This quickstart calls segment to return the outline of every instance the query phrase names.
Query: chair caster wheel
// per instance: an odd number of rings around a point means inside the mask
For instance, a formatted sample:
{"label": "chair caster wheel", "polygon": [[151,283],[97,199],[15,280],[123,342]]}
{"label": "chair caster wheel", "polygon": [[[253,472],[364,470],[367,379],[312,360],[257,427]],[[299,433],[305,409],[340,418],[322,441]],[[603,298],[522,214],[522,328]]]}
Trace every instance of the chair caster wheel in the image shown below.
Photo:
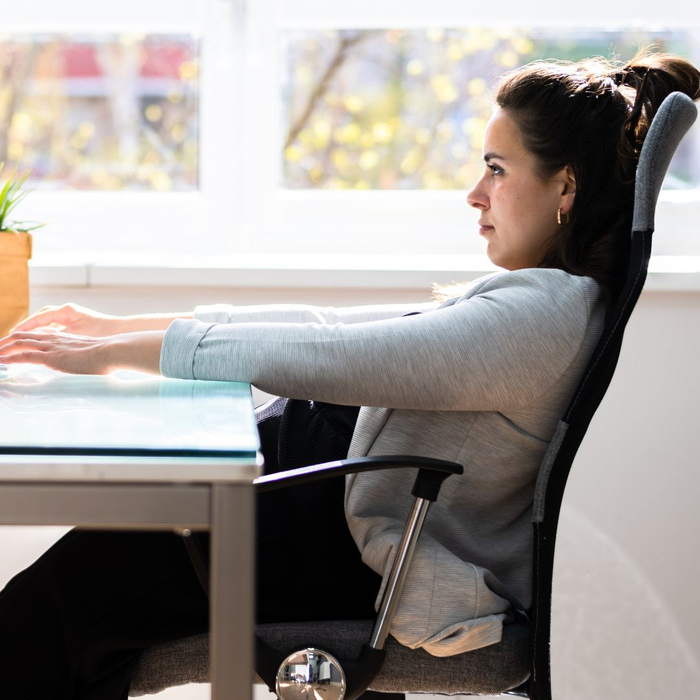
{"label": "chair caster wheel", "polygon": [[345,674],[338,660],[330,654],[319,649],[307,648],[293,653],[286,657],[279,668],[276,679],[276,692],[279,700],[343,700],[347,686]]}

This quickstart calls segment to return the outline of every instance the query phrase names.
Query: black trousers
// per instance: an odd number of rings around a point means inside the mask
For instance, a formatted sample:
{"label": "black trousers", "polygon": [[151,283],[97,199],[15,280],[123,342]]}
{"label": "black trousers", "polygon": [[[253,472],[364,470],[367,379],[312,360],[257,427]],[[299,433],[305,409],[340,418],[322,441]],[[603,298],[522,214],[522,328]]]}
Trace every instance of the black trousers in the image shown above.
{"label": "black trousers", "polygon": [[[131,675],[143,650],[155,644],[200,633],[208,630],[208,601],[180,537],[169,533],[72,531],[27,569],[14,577],[0,594],[0,685],[2,696],[14,700],[127,700]],[[360,619],[374,616],[373,604],[381,579],[363,564],[346,526],[343,509],[343,477],[257,496],[256,616],[259,622],[323,619]],[[345,457],[357,415],[355,408],[280,399],[258,411],[258,424],[267,473]],[[209,538],[202,536],[205,551]]]}

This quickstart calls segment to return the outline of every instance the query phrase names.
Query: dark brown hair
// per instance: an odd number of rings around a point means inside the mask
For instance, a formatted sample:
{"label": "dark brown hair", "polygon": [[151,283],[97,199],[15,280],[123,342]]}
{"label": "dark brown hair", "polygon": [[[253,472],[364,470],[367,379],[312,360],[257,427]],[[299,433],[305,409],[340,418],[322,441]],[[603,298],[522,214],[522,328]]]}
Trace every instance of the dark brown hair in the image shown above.
{"label": "dark brown hair", "polygon": [[593,277],[614,294],[621,280],[621,268],[625,263],[632,217],[635,172],[641,148],[653,117],[664,98],[673,91],[681,91],[696,101],[700,96],[700,72],[686,60],[667,54],[642,53],[624,65],[598,57],[579,62],[541,61],[530,64],[505,76],[497,88],[496,103],[507,112],[519,126],[525,147],[537,158],[540,175],[545,179],[569,165],[576,179],[576,195],[568,223],[560,226],[540,266],[560,268],[572,274]]}

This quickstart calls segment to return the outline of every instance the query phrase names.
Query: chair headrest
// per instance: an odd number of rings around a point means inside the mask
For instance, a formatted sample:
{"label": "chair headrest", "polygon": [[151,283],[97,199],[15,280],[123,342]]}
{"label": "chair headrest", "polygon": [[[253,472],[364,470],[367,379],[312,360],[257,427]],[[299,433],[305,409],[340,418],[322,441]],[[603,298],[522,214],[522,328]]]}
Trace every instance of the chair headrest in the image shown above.
{"label": "chair headrest", "polygon": [[654,216],[657,200],[671,159],[680,141],[693,124],[697,116],[697,109],[691,98],[681,92],[673,92],[665,98],[653,119],[642,149],[637,169],[635,187],[635,200],[633,220],[633,231],[654,231]]}

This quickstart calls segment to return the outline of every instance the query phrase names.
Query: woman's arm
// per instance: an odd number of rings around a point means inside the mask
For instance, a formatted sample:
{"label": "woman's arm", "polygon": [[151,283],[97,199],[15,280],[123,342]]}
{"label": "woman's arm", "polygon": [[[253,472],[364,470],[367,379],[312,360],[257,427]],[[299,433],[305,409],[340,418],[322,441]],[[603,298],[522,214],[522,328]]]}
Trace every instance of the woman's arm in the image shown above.
{"label": "woman's arm", "polygon": [[193,321],[173,321],[165,336],[160,370],[167,376],[202,379],[246,381],[274,395],[344,404],[427,410],[501,410],[530,404],[561,375],[579,350],[588,323],[588,305],[584,292],[595,287],[594,282],[555,271],[538,270],[510,273],[488,280],[476,295],[445,308],[407,317],[348,324],[292,323],[236,323],[223,325]]}
{"label": "woman's arm", "polygon": [[[0,356],[5,364],[24,363],[41,364],[59,371],[84,374],[104,374],[121,369],[128,369],[158,373],[160,352],[165,329],[175,320],[188,320],[195,316],[192,312],[119,316],[105,314],[73,304],[66,305],[45,307],[18,325],[10,335],[0,339]],[[324,323],[338,323],[342,317],[349,323],[370,319],[391,317],[416,310],[416,305],[369,306],[338,309],[298,305],[262,305],[243,307],[219,306],[203,307],[205,317],[214,317],[226,324],[255,320],[273,323],[284,320],[288,323],[301,324],[312,319]],[[433,308],[437,304],[426,304],[417,308]]]}
{"label": "woman's arm", "polygon": [[46,306],[17,325],[14,330],[24,332],[48,327],[69,333],[96,337],[143,331],[166,330],[173,320],[195,318],[208,322],[221,323],[270,322],[301,323],[312,322],[331,324],[338,323],[354,323],[391,318],[417,311],[425,311],[438,307],[438,302],[413,304],[370,305],[338,308],[296,304],[257,305],[237,306],[222,304],[197,307],[194,312],[156,313],[121,316],[106,314],[71,303],[58,306]]}

